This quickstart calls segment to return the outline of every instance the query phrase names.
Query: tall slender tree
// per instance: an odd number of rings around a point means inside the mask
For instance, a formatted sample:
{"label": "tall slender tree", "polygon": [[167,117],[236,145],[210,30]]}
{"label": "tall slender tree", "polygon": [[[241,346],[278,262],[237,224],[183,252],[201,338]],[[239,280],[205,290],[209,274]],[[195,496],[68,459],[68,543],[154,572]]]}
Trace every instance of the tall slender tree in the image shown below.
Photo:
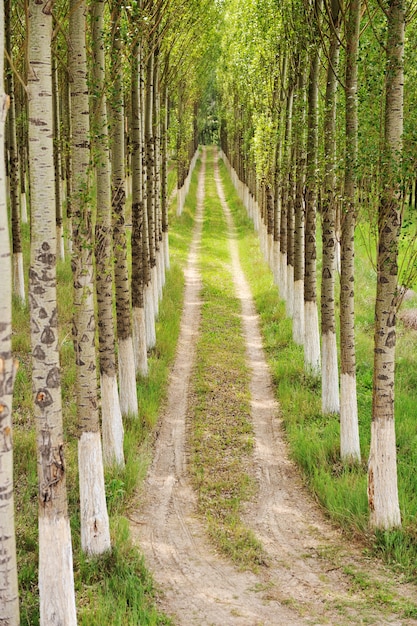
{"label": "tall slender tree", "polygon": [[73,160],[73,169],[71,197],[73,214],[73,251],[72,264],[74,288],[74,310],[73,333],[76,361],[77,408],[80,431],[78,448],[81,530],[81,543],[84,551],[93,554],[101,554],[110,548],[110,534],[105,492],[102,447],[100,430],[96,364],[94,294],[93,243],[90,180],[91,176],[90,149],[89,105],[87,81],[86,36],[86,20],[87,6],[84,0],[70,0],[70,28],[69,65],[71,76],[71,148]]}
{"label": "tall slender tree", "polygon": [[29,4],[29,66],[28,73],[30,178],[32,229],[29,281],[34,407],[37,440],[39,495],[39,574],[40,624],[76,624],[76,614],[70,525],[68,516],[61,394],[56,286],[56,243],[53,141],[53,119],[51,63],[52,7],[50,0],[31,0]]}
{"label": "tall slender tree", "polygon": [[94,157],[97,203],[95,232],[96,288],[98,321],[102,436],[104,461],[106,465],[124,465],[123,442],[124,434],[116,374],[115,329],[113,314],[113,268],[111,180],[109,141],[106,106],[105,79],[104,26],[104,0],[93,0],[91,12],[93,56],[92,73],[92,150]]}
{"label": "tall slender tree", "polygon": [[[0,458],[0,489],[2,496],[0,511],[0,527],[2,547],[2,557],[0,561],[2,620],[12,626],[19,625],[19,607],[16,550],[14,514],[13,459],[12,420],[12,399],[16,365],[12,355],[11,345],[12,329],[12,267],[7,208],[5,157],[5,122],[10,101],[4,90],[4,57],[1,53],[0,58],[0,248],[3,252],[0,256],[0,275],[2,298],[0,304],[0,428],[1,433]],[[5,38],[4,28],[5,17],[3,0],[0,0],[0,49],[4,50]]]}
{"label": "tall slender tree", "polygon": [[384,135],[382,148],[381,177],[382,185],[379,202],[378,223],[377,287],[375,312],[374,360],[371,443],[368,471],[368,494],[371,527],[388,529],[401,525],[397,480],[396,447],[394,412],[394,378],[396,331],[396,317],[399,300],[398,273],[398,245],[401,223],[401,161],[402,149],[404,70],[403,66],[405,27],[405,0],[388,0],[386,5],[387,25]]}
{"label": "tall slender tree", "polygon": [[321,320],[322,358],[322,412],[327,413],[338,413],[340,407],[337,350],[335,318],[335,285],[336,263],[336,233],[335,228],[337,195],[336,186],[336,123],[338,74],[340,50],[340,35],[341,13],[340,0],[331,0],[328,9],[329,33],[329,42],[325,101],[324,124],[324,155],[325,167],[322,214],[322,256]]}
{"label": "tall slender tree", "polygon": [[316,262],[317,253],[316,248],[317,183],[318,147],[318,103],[319,81],[319,58],[318,37],[319,19],[321,0],[315,0],[312,15],[312,23],[316,29],[313,33],[313,48],[311,52],[308,83],[307,143],[306,166],[305,217],[305,263],[304,286],[305,329],[304,350],[304,359],[305,369],[318,377],[321,367],[320,358],[320,346],[317,295]]}
{"label": "tall slender tree", "polygon": [[346,142],[343,216],[341,224],[340,327],[341,365],[340,392],[340,447],[342,460],[358,462],[361,458],[359,434],[356,383],[355,333],[354,306],[354,246],[357,156],[358,148],[357,77],[358,61],[357,61],[361,12],[361,0],[349,0],[346,28],[345,111]]}
{"label": "tall slender tree", "polygon": [[132,333],[131,306],[131,292],[128,272],[126,228],[125,219],[126,204],[125,179],[124,103],[123,84],[123,68],[122,59],[123,43],[121,29],[121,3],[117,0],[112,3],[111,11],[112,23],[112,33],[111,70],[113,90],[110,100],[111,114],[112,199],[113,215],[113,236],[115,263],[115,286],[116,302],[120,404],[122,414],[137,417],[138,413],[138,406]]}

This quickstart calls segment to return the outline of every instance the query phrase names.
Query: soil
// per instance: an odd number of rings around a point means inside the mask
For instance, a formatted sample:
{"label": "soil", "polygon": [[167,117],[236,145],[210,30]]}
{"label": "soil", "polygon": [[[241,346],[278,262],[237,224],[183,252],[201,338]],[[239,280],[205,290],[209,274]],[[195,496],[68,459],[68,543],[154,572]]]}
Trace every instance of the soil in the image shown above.
{"label": "soil", "polygon": [[378,562],[365,556],[365,552],[328,521],[323,512],[304,487],[297,469],[289,457],[280,415],[262,345],[258,319],[248,284],[241,269],[232,218],[225,201],[217,165],[215,175],[218,192],[227,220],[235,288],[242,303],[242,320],[251,374],[251,406],[256,442],[253,462],[258,484],[257,498],[247,505],[244,515],[245,523],[254,530],[268,554],[268,562],[256,572],[241,571],[214,550],[207,537],[203,523],[196,512],[196,496],[187,473],[187,401],[195,354],[196,339],[199,333],[201,280],[197,261],[202,228],[205,172],[205,154],[204,150],[198,185],[196,221],[185,277],[186,281],[183,315],[176,359],[171,373],[167,401],[156,438],[153,461],[135,511],[130,515],[133,538],[143,553],[160,591],[160,605],[176,625],[265,626],[370,624],[417,625],[417,620],[401,616],[399,609],[378,599],[390,596],[396,600],[416,598],[416,589],[404,584]]}

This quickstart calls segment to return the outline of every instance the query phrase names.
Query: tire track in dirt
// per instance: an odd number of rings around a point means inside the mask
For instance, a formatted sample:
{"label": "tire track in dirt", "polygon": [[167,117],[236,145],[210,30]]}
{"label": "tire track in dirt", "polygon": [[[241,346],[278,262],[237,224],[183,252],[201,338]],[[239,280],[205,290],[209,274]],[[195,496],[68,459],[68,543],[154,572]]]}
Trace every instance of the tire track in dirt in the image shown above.
{"label": "tire track in dirt", "polygon": [[[279,409],[274,397],[271,379],[263,351],[258,321],[249,287],[241,269],[233,223],[220,180],[216,154],[215,177],[219,197],[227,219],[235,287],[242,304],[242,318],[248,358],[252,372],[250,386],[255,436],[254,468],[259,488],[257,500],[246,507],[245,518],[262,542],[269,557],[269,565],[255,574],[238,570],[214,550],[207,538],[203,524],[196,514],[196,498],[187,475],[186,413],[188,391],[193,368],[200,317],[201,278],[198,269],[198,252],[202,234],[206,156],[204,148],[198,182],[196,220],[185,276],[184,307],[176,358],[170,378],[167,403],[160,425],[152,463],[144,487],[140,507],[131,517],[132,535],[144,553],[147,564],[162,591],[161,606],[180,625],[250,626],[320,624],[394,624],[398,626],[417,622],[399,620],[394,616],[374,615],[361,596],[353,594],[340,566],[322,556],[325,550],[342,550],[340,535],[327,524],[318,508],[306,494],[295,468],[288,458],[279,419]],[[343,606],[343,613],[337,610],[336,606]]]}

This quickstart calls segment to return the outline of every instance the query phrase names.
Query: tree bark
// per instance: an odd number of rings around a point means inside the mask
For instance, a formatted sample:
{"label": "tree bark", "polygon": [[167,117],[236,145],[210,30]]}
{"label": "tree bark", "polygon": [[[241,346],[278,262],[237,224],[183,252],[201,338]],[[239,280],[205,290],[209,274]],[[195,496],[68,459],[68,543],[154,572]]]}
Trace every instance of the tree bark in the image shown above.
{"label": "tree bark", "polygon": [[99,345],[103,455],[105,466],[124,466],[123,439],[124,435],[116,375],[115,332],[113,313],[113,265],[111,199],[111,180],[108,130],[106,108],[104,39],[104,0],[92,0],[92,31],[93,53],[92,76],[92,100],[93,150],[96,178],[96,188],[97,200],[95,234],[96,285]]}
{"label": "tree bark", "polygon": [[56,238],[53,139],[53,116],[51,58],[52,17],[50,1],[31,0],[29,7],[29,64],[28,87],[29,113],[29,156],[32,164],[30,171],[31,209],[32,213],[31,254],[29,281],[34,408],[37,442],[39,494],[39,573],[40,623],[45,625],[53,623],[76,624],[75,598],[72,559],[71,535],[68,514],[61,395],[56,287]]}
{"label": "tree bark", "polygon": [[[0,460],[0,491],[2,495],[2,505],[0,509],[0,527],[2,531],[2,557],[0,561],[0,575],[3,582],[1,591],[2,617],[5,623],[15,626],[19,625],[19,605],[14,514],[13,457],[12,420],[12,401],[14,381],[17,365],[12,356],[12,265],[7,208],[5,156],[5,122],[10,100],[4,92],[4,55],[0,55],[0,248],[2,252],[0,259],[0,277],[2,298],[0,304],[0,318],[2,322],[0,326],[0,429],[1,433]],[[5,38],[4,25],[11,13],[5,14],[5,8],[9,12],[10,0],[3,5],[3,0],[0,0],[0,50],[4,50]]]}
{"label": "tree bark", "polygon": [[337,76],[339,64],[340,48],[340,5],[339,0],[332,0],[331,5],[328,10],[331,23],[326,86],[324,122],[324,149],[325,171],[322,216],[322,274],[321,297],[321,327],[322,349],[322,413],[340,413],[337,350],[335,323],[335,309],[336,237],[335,226],[337,197],[336,192],[336,134]]}
{"label": "tree bark", "polygon": [[400,172],[402,147],[404,74],[403,67],[405,20],[404,0],[388,0],[387,27],[384,138],[382,154],[381,173],[382,186],[379,206],[378,223],[377,288],[375,312],[374,361],[371,443],[368,471],[368,498],[370,510],[370,523],[373,528],[388,529],[402,525],[398,497],[394,408],[394,377],[396,334],[396,316],[399,299],[398,280],[398,244],[401,225],[401,201]]}
{"label": "tree bark", "polygon": [[144,247],[146,247],[144,213],[142,147],[143,143],[139,77],[140,73],[140,42],[138,41],[132,52],[131,79],[132,125],[132,255],[132,308],[133,330],[133,341],[136,373],[146,377],[148,373],[147,348],[145,318],[144,283]]}
{"label": "tree bark", "polygon": [[[307,136],[305,210],[305,260],[304,283],[305,334],[304,345],[304,364],[307,371],[318,377],[320,371],[320,349],[317,295],[316,262],[317,253],[316,248],[317,180],[318,142],[318,97],[319,75],[319,59],[318,44],[316,44],[311,57],[309,74],[308,95]],[[318,18],[316,9],[316,20]]]}
{"label": "tree bark", "polygon": [[77,409],[80,431],[78,450],[80,495],[81,539],[82,550],[90,554],[100,554],[110,549],[110,533],[105,494],[103,462],[100,432],[96,363],[93,260],[92,253],[93,245],[90,180],[91,176],[89,112],[86,53],[86,0],[70,0],[70,39],[71,109],[73,171],[71,192],[73,215],[73,251],[72,264],[74,287],[74,310],[73,333],[76,362]]}
{"label": "tree bark", "polygon": [[115,261],[116,310],[117,318],[118,361],[120,396],[120,406],[123,415],[138,416],[138,405],[132,333],[131,308],[131,295],[128,271],[126,226],[125,221],[125,209],[126,197],[125,186],[124,117],[122,59],[123,44],[120,29],[120,3],[118,0],[112,3],[112,15],[113,43],[111,55],[111,66],[113,93],[110,100],[112,123],[112,197],[113,219],[113,238]]}
{"label": "tree bark", "polygon": [[340,328],[341,366],[340,402],[340,449],[342,461],[361,462],[356,386],[355,327],[354,312],[354,249],[356,178],[357,156],[358,149],[357,144],[358,121],[357,104],[357,59],[361,10],[361,0],[351,0],[349,4],[348,19],[346,30],[346,66],[345,79],[346,109],[345,117],[346,123],[346,140],[343,218],[341,224]]}

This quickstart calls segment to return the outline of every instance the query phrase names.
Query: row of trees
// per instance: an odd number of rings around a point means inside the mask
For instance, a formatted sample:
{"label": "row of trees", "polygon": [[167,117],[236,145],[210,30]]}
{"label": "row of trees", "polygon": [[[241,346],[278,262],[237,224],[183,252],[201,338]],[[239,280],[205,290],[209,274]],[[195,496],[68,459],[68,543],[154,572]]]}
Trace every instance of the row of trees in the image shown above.
{"label": "row of trees", "polygon": [[[15,368],[11,350],[12,263],[14,295],[24,304],[27,290],[30,308],[33,385],[33,411],[36,426],[39,492],[39,583],[41,623],[76,624],[70,525],[68,517],[61,393],[56,285],[56,260],[70,254],[73,277],[73,335],[79,432],[78,461],[82,550],[97,556],[111,549],[103,467],[123,467],[123,418],[138,419],[136,376],[147,376],[147,352],[155,346],[155,322],[169,260],[168,237],[168,156],[174,154],[177,165],[179,212],[184,199],[183,189],[196,145],[195,108],[208,71],[207,54],[214,26],[212,3],[197,0],[185,3],[174,0],[120,2],[116,0],[55,0],[0,0],[0,48],[7,52],[1,56],[0,82],[0,197],[1,275],[4,297],[1,312],[0,398],[2,438],[0,477],[1,492],[0,523],[2,535],[1,584],[1,620],[10,624],[19,624],[16,560],[13,520],[12,397]],[[30,268],[27,288],[22,254],[21,225],[30,215]],[[12,251],[9,246],[9,205],[12,225]],[[127,220],[126,186],[132,196]],[[131,220],[131,249],[127,226]]]}
{"label": "row of trees", "polygon": [[[404,0],[306,0],[278,4],[272,0],[226,1],[225,22],[218,85],[220,94],[221,144],[236,174],[245,203],[258,202],[264,250],[293,323],[293,340],[304,346],[306,371],[322,378],[322,412],[340,414],[340,457],[347,463],[361,462],[356,387],[354,296],[354,233],[358,216],[377,237],[377,283],[375,313],[374,364],[371,447],[368,468],[368,496],[371,527],[386,529],[401,525],[397,485],[394,398],[395,330],[397,311],[407,285],[413,280],[412,263],[408,262],[408,274],[397,272],[402,215],[414,185],[416,152],[412,112],[417,92],[412,84],[415,30],[411,24],[416,6]],[[321,298],[318,303],[316,267],[316,221],[318,210],[321,218],[322,248]],[[338,344],[336,334],[336,277],[340,273],[340,377],[338,369]],[[408,118],[404,128],[404,83],[409,87],[405,102]],[[411,23],[407,47],[404,28]]]}

